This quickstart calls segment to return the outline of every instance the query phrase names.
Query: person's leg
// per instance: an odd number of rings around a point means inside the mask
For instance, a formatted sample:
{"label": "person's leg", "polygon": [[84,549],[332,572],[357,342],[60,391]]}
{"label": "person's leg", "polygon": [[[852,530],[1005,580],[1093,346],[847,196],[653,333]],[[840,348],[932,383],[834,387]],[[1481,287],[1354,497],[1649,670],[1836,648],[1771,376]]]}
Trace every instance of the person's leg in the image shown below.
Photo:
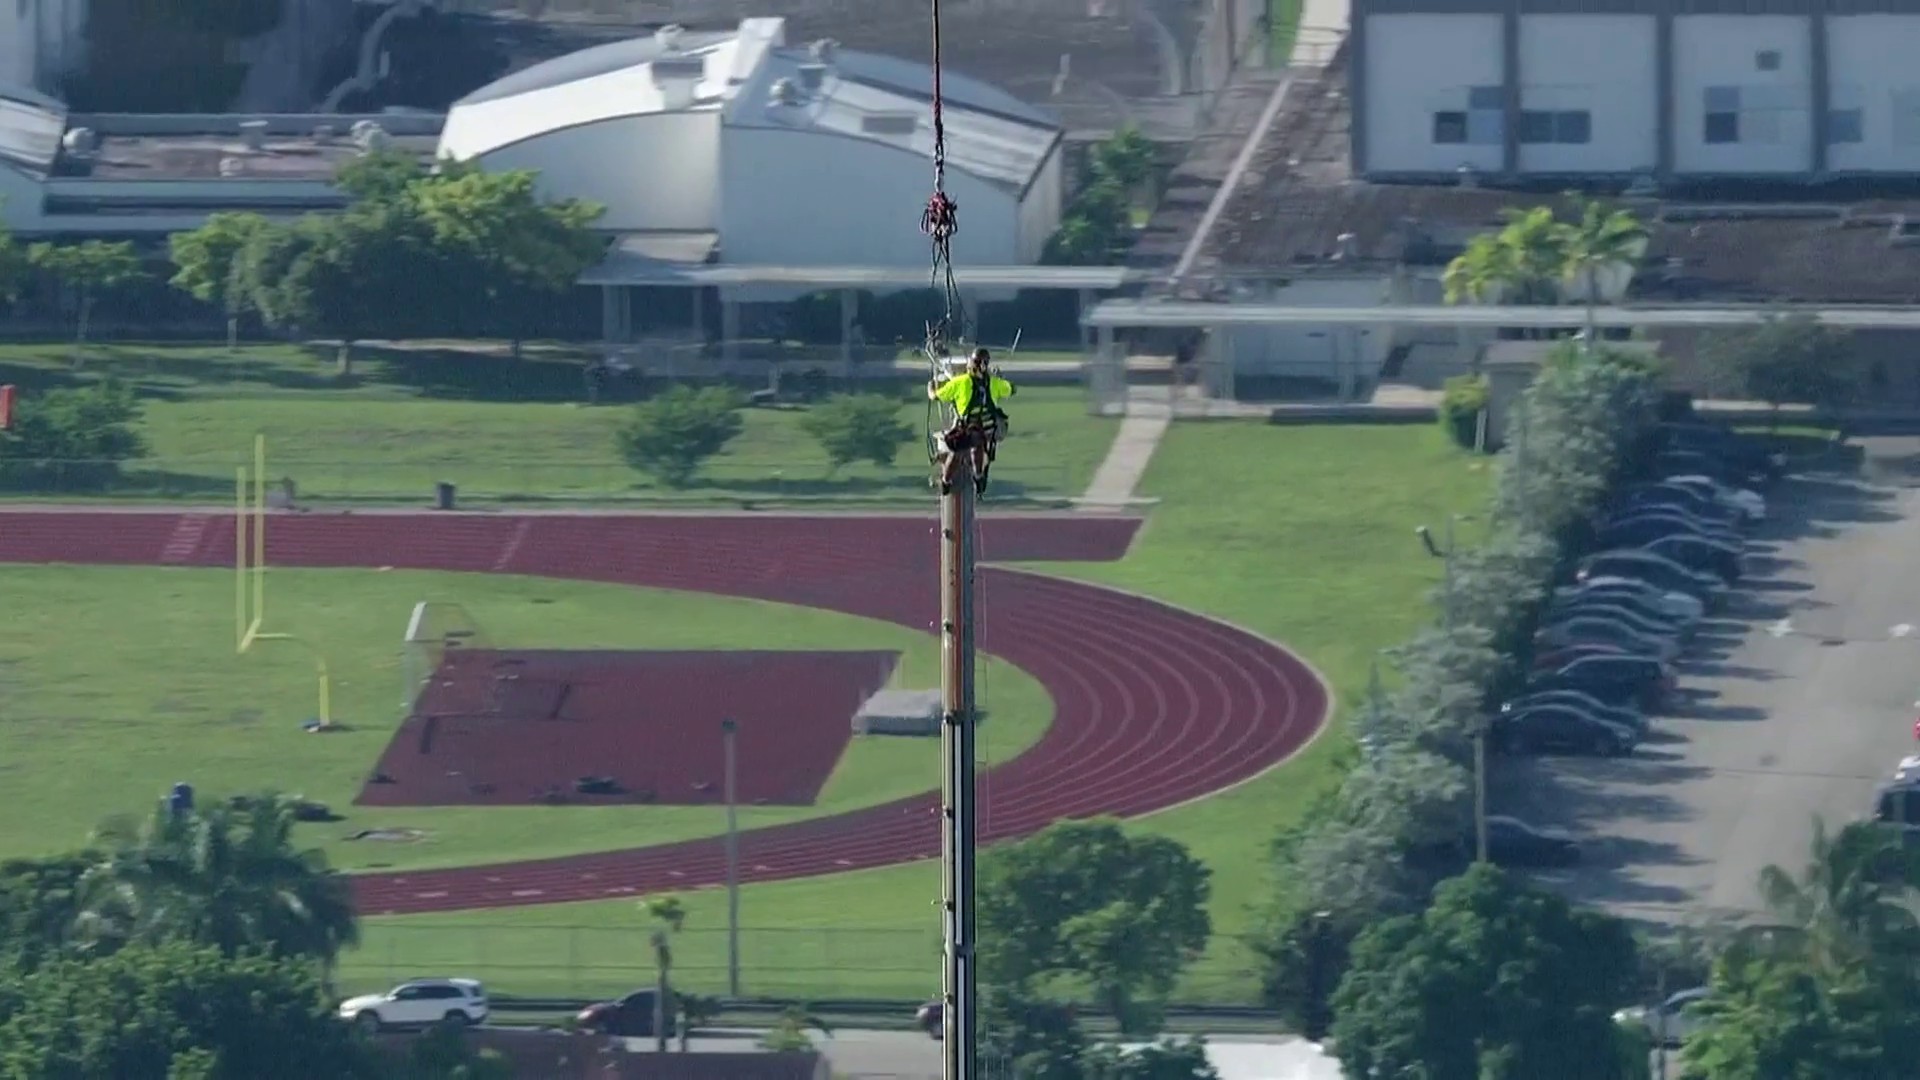
{"label": "person's leg", "polygon": [[983,440],[977,442],[972,451],[972,460],[976,493],[983,494],[986,490],[990,465],[990,459]]}

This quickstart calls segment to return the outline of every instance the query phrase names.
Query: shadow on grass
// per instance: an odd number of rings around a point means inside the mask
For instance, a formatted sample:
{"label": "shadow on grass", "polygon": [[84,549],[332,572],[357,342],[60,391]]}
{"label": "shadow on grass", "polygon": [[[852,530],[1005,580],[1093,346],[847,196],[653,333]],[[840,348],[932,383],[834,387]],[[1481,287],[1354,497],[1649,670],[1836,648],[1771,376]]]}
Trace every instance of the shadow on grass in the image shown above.
{"label": "shadow on grass", "polygon": [[[582,403],[587,399],[583,362],[532,353],[515,360],[511,355],[447,350],[366,350],[358,366],[363,377],[375,382],[413,389],[428,398],[482,402]],[[617,394],[622,401],[639,395]]]}

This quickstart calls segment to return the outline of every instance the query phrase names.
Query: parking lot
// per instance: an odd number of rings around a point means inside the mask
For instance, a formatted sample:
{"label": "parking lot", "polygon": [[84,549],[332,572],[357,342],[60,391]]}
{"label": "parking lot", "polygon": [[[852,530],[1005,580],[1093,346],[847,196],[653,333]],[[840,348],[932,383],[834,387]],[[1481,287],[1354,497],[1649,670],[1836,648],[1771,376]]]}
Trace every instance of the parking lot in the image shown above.
{"label": "parking lot", "polygon": [[1834,826],[1862,817],[1901,756],[1915,752],[1914,723],[1920,712],[1920,628],[1920,572],[1920,438],[1860,440],[1866,459],[1857,469],[1833,462],[1790,476],[1768,492],[1769,519],[1751,529],[1747,572],[1707,617],[1678,665],[1679,692],[1632,754],[1624,757],[1498,757],[1489,779],[1491,809],[1571,832],[1582,842],[1579,866],[1541,875],[1577,897],[1633,918],[1662,923],[1693,923],[1759,909],[1756,875],[1769,863],[1800,869],[1817,814]]}

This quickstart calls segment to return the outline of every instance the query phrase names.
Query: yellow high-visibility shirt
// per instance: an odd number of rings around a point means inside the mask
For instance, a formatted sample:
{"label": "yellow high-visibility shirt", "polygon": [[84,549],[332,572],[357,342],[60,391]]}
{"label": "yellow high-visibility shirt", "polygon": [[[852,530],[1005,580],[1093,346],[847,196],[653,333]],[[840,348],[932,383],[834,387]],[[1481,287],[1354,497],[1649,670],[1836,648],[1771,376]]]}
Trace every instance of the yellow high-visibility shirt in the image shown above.
{"label": "yellow high-visibility shirt", "polygon": [[[975,399],[975,377],[968,372],[950,378],[937,389],[935,397],[953,406],[957,414],[963,417],[974,415],[976,409],[983,414],[986,410],[987,401]],[[1015,393],[1013,385],[1007,379],[990,375],[984,381],[988,382],[988,396],[996,406]]]}

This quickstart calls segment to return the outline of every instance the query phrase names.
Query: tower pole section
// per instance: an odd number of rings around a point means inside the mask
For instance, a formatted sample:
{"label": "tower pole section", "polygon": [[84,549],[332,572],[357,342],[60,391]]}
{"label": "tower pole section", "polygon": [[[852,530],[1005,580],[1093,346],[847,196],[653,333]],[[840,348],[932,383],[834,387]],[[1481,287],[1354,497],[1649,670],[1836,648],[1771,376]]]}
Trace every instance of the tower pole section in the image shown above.
{"label": "tower pole section", "polygon": [[956,477],[952,492],[941,498],[941,566],[943,825],[943,911],[945,919],[943,999],[943,1080],[977,1080],[977,976],[975,966],[975,836],[974,557],[973,547],[975,498],[969,461]]}

